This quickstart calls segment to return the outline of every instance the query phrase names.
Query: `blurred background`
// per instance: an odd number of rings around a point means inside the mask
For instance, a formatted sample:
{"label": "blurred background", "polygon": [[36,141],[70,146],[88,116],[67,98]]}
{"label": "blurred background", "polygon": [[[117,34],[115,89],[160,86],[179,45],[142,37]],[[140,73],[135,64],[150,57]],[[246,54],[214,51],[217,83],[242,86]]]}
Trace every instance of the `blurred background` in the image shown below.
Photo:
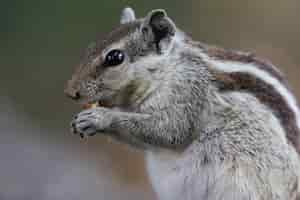
{"label": "blurred background", "polygon": [[50,200],[62,199],[66,200],[87,199],[91,200],[134,199],[156,199],[145,174],[142,153],[99,136],[83,140],[69,133],[69,124],[71,117],[81,109],[63,95],[63,89],[66,82],[70,77],[74,67],[78,62],[83,49],[101,33],[108,32],[119,23],[120,10],[127,4],[135,9],[137,16],[143,16],[153,8],[164,8],[179,27],[189,33],[196,40],[228,48],[255,52],[259,55],[270,60],[286,74],[296,94],[300,97],[300,81],[298,77],[300,72],[300,58],[299,54],[300,40],[300,0],[294,0],[228,0],[224,1],[214,0],[154,0],[150,1],[132,0],[88,0],[84,1],[58,0],[45,1],[40,0],[14,1],[2,0],[0,10],[0,132],[0,200]]}

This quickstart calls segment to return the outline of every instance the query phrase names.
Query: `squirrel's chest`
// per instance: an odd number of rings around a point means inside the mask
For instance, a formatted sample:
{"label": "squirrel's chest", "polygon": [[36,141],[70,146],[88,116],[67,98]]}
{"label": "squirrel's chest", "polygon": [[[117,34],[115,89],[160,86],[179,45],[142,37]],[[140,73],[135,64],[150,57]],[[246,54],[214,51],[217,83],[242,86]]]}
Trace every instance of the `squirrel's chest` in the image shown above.
{"label": "squirrel's chest", "polygon": [[[199,176],[199,170],[200,170],[197,166],[197,162],[192,160],[188,160],[184,165],[182,161],[176,160],[175,156],[171,154],[172,159],[166,155],[160,155],[149,153],[147,153],[146,157],[147,169],[150,180],[153,187],[160,200],[177,200],[182,199],[191,200],[198,199],[205,194],[206,189],[207,190],[205,182],[207,181],[205,177],[208,177],[206,173],[201,176]],[[203,182],[203,184],[200,183]]]}

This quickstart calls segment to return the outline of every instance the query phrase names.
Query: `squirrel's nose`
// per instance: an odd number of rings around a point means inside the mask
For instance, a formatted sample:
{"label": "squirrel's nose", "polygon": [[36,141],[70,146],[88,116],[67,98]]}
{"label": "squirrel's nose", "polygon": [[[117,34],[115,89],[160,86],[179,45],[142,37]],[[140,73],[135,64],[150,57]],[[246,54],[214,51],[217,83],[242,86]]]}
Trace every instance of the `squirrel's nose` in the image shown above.
{"label": "squirrel's nose", "polygon": [[66,95],[74,100],[77,100],[81,97],[80,92],[72,88],[66,88],[64,91],[64,92]]}

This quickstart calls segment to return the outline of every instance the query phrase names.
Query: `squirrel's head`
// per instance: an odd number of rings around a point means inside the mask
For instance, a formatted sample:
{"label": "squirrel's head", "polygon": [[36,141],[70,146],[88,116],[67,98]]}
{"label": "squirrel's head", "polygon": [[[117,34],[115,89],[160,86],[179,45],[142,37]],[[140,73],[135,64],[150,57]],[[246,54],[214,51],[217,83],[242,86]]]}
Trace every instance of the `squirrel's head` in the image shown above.
{"label": "squirrel's head", "polygon": [[117,106],[130,105],[137,102],[146,96],[155,81],[154,73],[158,73],[169,53],[174,45],[175,37],[177,31],[176,27],[164,10],[159,9],[149,12],[146,17],[136,20],[134,12],[131,8],[125,8],[121,15],[120,25],[105,38],[91,44],[88,48],[82,61],[77,68],[71,79],[68,83],[65,92],[71,98],[83,104],[89,104],[97,102],[105,106]]}

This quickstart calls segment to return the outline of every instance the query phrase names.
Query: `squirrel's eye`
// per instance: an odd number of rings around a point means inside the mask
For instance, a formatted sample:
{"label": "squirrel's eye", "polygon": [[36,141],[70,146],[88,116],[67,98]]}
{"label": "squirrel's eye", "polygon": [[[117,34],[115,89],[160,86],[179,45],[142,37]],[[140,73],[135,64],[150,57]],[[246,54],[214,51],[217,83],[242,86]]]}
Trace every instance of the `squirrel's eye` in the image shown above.
{"label": "squirrel's eye", "polygon": [[105,58],[105,62],[104,65],[108,67],[109,66],[115,66],[120,64],[124,61],[125,57],[125,55],[123,51],[116,49],[115,50],[111,50],[106,56]]}

